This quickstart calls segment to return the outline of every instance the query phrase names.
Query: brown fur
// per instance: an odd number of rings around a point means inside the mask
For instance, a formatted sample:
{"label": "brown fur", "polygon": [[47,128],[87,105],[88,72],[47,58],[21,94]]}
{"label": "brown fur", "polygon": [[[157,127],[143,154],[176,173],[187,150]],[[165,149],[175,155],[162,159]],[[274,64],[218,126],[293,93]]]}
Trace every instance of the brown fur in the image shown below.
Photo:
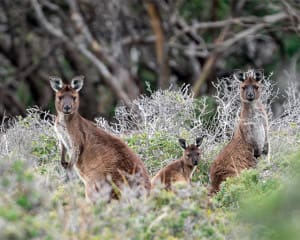
{"label": "brown fur", "polygon": [[[78,113],[79,99],[78,90],[74,90],[70,85],[65,84],[57,89],[55,104],[57,112],[55,127],[58,137],[60,141],[62,150],[61,155],[61,163],[67,169],[71,169],[74,165],[78,174],[84,183],[85,187],[86,197],[93,202],[97,200],[97,194],[104,182],[119,189],[111,192],[111,198],[118,198],[119,191],[124,183],[133,186],[138,181],[138,185],[148,192],[150,189],[150,183],[147,171],[143,163],[140,159],[122,140],[117,137],[112,135],[97,127],[94,123],[87,120]],[[71,114],[65,114],[63,104],[65,97],[73,100]],[[65,159],[66,151],[70,157],[69,163]],[[135,182],[130,180],[132,176],[138,178]]]}
{"label": "brown fur", "polygon": [[[261,83],[255,79],[254,74],[255,72],[250,71],[245,74],[245,78],[240,85],[240,95],[242,102],[239,124],[232,139],[219,154],[212,164],[210,171],[211,188],[209,193],[216,193],[220,188],[220,184],[228,177],[236,176],[244,169],[255,167],[257,162],[257,158],[263,153],[268,154],[268,138],[267,140],[268,132],[268,121],[266,112],[260,99],[261,91]],[[249,90],[249,85],[254,94],[254,99],[250,101],[247,89]]]}
{"label": "brown fur", "polygon": [[[159,184],[163,184],[167,190],[171,190],[172,185],[175,183],[181,182],[185,183],[190,184],[192,175],[197,165],[200,158],[201,151],[200,150],[197,145],[192,144],[192,145],[187,146],[181,158],[174,161],[174,162],[170,163],[162,169],[152,178],[151,183],[152,187]],[[193,158],[195,161],[197,162],[193,162]]]}

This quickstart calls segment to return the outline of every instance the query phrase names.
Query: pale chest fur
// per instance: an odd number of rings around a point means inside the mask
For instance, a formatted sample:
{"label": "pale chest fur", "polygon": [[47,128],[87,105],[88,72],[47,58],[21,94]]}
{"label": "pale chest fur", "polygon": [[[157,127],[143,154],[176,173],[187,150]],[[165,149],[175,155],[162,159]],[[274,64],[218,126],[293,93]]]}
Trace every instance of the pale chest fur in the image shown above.
{"label": "pale chest fur", "polygon": [[71,157],[72,149],[74,148],[74,144],[66,126],[66,124],[64,120],[58,120],[60,121],[56,121],[55,124],[54,128],[58,138],[61,143],[63,144],[67,151],[67,155],[68,153],[69,157]]}
{"label": "pale chest fur", "polygon": [[192,169],[188,168],[190,167],[184,168],[181,169],[181,173],[184,178],[187,182],[190,182],[194,173],[197,168],[197,166],[193,166],[193,168]]}
{"label": "pale chest fur", "polygon": [[243,125],[246,141],[252,145],[256,147],[257,147],[261,152],[264,146],[266,137],[265,122],[266,121],[264,113],[258,108],[253,107],[253,108],[248,109],[247,117],[243,119]]}
{"label": "pale chest fur", "polygon": [[187,171],[187,169],[181,169],[181,171],[177,172],[179,173],[174,175],[172,181],[174,182],[178,182],[176,183],[180,182],[191,183],[191,181],[193,174],[197,167],[195,165],[192,169]]}
{"label": "pale chest fur", "polygon": [[197,166],[194,166],[190,174],[189,179],[190,180],[191,180],[194,173],[197,168]]}
{"label": "pale chest fur", "polygon": [[[72,162],[72,157],[76,151],[77,148],[72,140],[72,139],[68,131],[64,121],[60,122],[56,122],[54,126],[55,131],[59,140],[64,146],[66,148],[67,152],[68,155]],[[83,175],[77,167],[76,164],[74,167],[75,171],[80,178],[83,182],[85,184],[86,184],[86,180]]]}

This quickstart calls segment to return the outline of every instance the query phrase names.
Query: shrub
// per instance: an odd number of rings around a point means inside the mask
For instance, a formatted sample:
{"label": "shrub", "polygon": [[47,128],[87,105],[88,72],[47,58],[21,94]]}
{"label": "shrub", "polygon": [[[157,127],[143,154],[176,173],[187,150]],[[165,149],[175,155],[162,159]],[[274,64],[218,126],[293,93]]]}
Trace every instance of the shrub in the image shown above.
{"label": "shrub", "polygon": [[[161,167],[183,154],[178,144],[178,137],[186,138],[190,142],[194,141],[196,136],[206,135],[202,147],[204,151],[201,163],[193,177],[193,186],[178,186],[173,193],[158,189],[154,189],[149,197],[138,199],[132,198],[130,193],[124,195],[121,201],[106,202],[102,199],[94,206],[87,204],[84,198],[84,189],[79,178],[65,183],[65,170],[60,166],[57,140],[49,116],[36,108],[29,110],[27,117],[12,120],[9,129],[1,128],[0,141],[0,189],[3,194],[0,195],[0,239],[164,239],[242,239],[249,235],[249,239],[276,238],[284,237],[293,239],[298,233],[298,213],[295,209],[300,200],[297,192],[299,180],[297,173],[299,155],[293,155],[299,148],[300,142],[299,125],[299,96],[295,88],[288,88],[284,114],[270,121],[271,159],[261,158],[256,169],[243,171],[238,177],[228,179],[223,185],[222,190],[211,201],[207,196],[208,174],[210,163],[230,138],[235,127],[239,103],[237,92],[233,91],[238,85],[228,79],[222,79],[217,84],[216,102],[209,98],[194,99],[187,86],[177,90],[168,90],[152,93],[150,97],[143,96],[134,101],[132,108],[119,107],[116,111],[116,124],[109,124],[103,119],[97,119],[98,125],[123,138],[141,157],[151,174],[155,174]],[[272,101],[270,85],[267,80],[263,101]],[[291,219],[285,221],[284,213]],[[274,219],[269,213],[274,211]],[[214,110],[215,102],[219,107]]]}
{"label": "shrub", "polygon": [[[300,186],[300,151],[297,152],[286,157],[286,161],[290,163],[293,167],[286,179],[285,175],[281,180],[281,187],[276,189],[276,191],[271,191],[258,199],[256,195],[249,196],[245,199],[240,212],[238,218],[243,224],[241,234],[248,236],[247,239],[295,239],[299,239],[300,231],[298,224],[300,220],[300,195],[298,190]],[[251,226],[247,227],[244,226]]]}

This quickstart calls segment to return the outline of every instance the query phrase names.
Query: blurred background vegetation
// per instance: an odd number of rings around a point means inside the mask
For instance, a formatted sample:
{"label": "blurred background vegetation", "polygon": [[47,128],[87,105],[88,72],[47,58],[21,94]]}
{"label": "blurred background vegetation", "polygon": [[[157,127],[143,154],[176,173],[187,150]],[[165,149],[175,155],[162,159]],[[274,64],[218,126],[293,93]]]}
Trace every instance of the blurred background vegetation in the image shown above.
{"label": "blurred background vegetation", "polygon": [[[85,0],[0,0],[0,121],[7,116],[22,116],[9,121],[9,128],[0,123],[0,193],[0,239],[112,239],[299,239],[300,205],[300,174],[300,88],[299,78],[300,38],[300,1],[294,0],[113,0],[100,1]],[[196,136],[205,135],[202,159],[193,177],[193,185],[175,189],[175,194],[157,189],[147,198],[136,199],[125,193],[121,201],[106,202],[102,199],[94,206],[85,204],[82,182],[78,179],[66,182],[66,174],[59,161],[59,150],[52,124],[47,117],[52,118],[44,110],[54,112],[53,93],[48,83],[48,75],[57,75],[67,81],[77,74],[86,75],[86,82],[81,94],[81,112],[84,117],[96,120],[98,126],[123,138],[134,151],[138,153],[152,176],[162,167],[182,154],[178,146],[178,136],[193,142]],[[210,164],[229,139],[236,125],[237,112],[239,107],[238,83],[230,81],[231,69],[263,68],[267,74],[274,73],[264,84],[262,102],[267,103],[267,109],[270,114],[270,127],[271,159],[261,158],[256,169],[246,170],[237,177],[228,179],[223,185],[221,191],[213,198],[207,198],[208,176]],[[191,88],[197,98],[190,93]]]}
{"label": "blurred background vegetation", "polygon": [[194,0],[159,1],[155,0],[111,0],[103,1],[80,0],[0,0],[0,118],[5,116],[25,115],[27,106],[37,105],[43,109],[54,111],[52,92],[47,81],[49,75],[57,75],[68,81],[75,75],[80,74],[87,76],[81,99],[81,114],[90,119],[100,115],[110,119],[114,114],[115,108],[119,103],[130,105],[132,100],[141,94],[147,94],[148,85],[154,90],[190,84],[196,96],[209,96],[214,93],[213,82],[220,78],[230,76],[232,69],[263,68],[267,73],[274,72],[273,80],[279,88],[284,88],[288,74],[298,80],[300,49],[300,2],[295,0],[214,0],[210,1]]}

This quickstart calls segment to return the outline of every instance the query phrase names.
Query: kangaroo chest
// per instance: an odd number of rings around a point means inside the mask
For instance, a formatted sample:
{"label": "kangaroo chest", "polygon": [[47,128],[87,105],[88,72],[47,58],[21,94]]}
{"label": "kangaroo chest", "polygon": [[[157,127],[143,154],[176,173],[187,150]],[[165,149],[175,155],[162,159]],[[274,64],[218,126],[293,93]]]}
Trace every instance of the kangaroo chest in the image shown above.
{"label": "kangaroo chest", "polygon": [[65,122],[63,121],[57,121],[55,124],[54,128],[58,138],[62,143],[67,150],[68,155],[70,156],[71,154],[72,149],[74,145],[74,144],[66,126]]}
{"label": "kangaroo chest", "polygon": [[190,182],[190,181],[192,178],[193,174],[197,167],[195,166],[191,169],[190,169],[186,167],[182,166],[182,170],[181,171],[182,175],[185,179],[186,181]]}
{"label": "kangaroo chest", "polygon": [[248,116],[244,121],[244,125],[246,132],[246,137],[245,135],[247,142],[248,142],[259,149],[262,150],[264,146],[266,136],[264,123],[265,119],[263,112],[256,109],[251,109],[248,114]]}
{"label": "kangaroo chest", "polygon": [[198,166],[194,166],[190,174],[189,179],[191,180],[194,173],[197,167]]}

